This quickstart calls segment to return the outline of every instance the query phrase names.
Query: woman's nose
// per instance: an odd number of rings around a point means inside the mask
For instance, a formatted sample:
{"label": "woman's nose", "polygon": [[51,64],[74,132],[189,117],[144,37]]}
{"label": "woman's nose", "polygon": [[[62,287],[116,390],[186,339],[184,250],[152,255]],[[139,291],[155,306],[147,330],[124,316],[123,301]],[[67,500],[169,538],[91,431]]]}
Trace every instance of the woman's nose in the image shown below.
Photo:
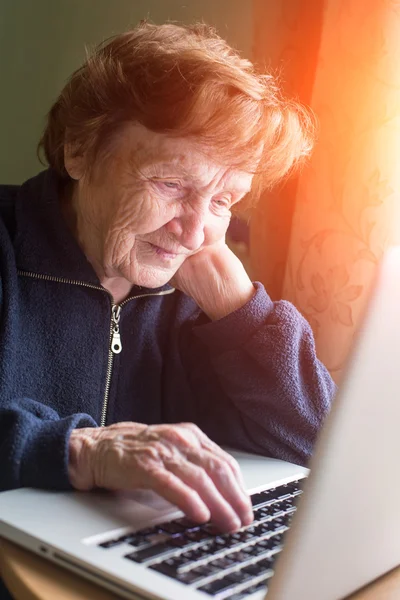
{"label": "woman's nose", "polygon": [[205,238],[205,219],[203,213],[191,210],[190,212],[171,220],[166,226],[167,231],[184,247],[191,252],[197,251],[203,245]]}

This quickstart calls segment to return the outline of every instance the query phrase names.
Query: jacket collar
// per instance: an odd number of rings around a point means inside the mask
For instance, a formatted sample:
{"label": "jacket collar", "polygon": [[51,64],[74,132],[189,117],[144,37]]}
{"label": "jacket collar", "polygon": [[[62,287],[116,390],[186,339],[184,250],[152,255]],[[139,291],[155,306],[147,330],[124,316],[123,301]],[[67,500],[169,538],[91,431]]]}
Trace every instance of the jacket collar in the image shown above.
{"label": "jacket collar", "polygon": [[[25,182],[21,187],[16,199],[16,232],[14,240],[14,246],[18,270],[98,286],[102,286],[97,275],[66,223],[62,213],[59,197],[60,183],[59,177],[54,170],[48,169]],[[133,286],[130,296],[151,293],[172,289],[168,284],[156,289],[150,289],[137,286]]]}

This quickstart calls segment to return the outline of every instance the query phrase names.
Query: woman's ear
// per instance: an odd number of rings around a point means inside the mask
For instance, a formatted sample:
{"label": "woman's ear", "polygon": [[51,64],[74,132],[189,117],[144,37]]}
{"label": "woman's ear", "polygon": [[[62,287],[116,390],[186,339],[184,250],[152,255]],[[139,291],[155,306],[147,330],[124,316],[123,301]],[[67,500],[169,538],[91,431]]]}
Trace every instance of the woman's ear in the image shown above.
{"label": "woman's ear", "polygon": [[85,170],[85,156],[81,153],[77,153],[75,145],[71,143],[64,143],[64,162],[65,168],[68,174],[71,178],[75,180],[79,180],[83,177]]}

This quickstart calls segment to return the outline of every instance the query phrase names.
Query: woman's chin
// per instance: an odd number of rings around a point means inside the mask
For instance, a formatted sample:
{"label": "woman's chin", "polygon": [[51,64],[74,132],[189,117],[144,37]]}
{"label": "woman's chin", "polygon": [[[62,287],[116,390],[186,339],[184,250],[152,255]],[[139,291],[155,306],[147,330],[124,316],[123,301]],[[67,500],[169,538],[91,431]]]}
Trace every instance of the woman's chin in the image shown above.
{"label": "woman's chin", "polygon": [[158,288],[163,286],[168,283],[175,274],[174,270],[169,271],[154,269],[149,270],[142,270],[134,276],[131,280],[134,284],[142,287],[146,287],[152,289]]}

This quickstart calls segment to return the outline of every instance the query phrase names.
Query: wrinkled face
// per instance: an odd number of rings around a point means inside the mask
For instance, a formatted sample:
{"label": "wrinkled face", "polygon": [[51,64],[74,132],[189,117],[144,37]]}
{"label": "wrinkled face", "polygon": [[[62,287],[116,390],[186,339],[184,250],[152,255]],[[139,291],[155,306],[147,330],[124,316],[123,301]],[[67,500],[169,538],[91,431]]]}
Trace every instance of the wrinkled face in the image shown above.
{"label": "wrinkled face", "polygon": [[174,138],[152,132],[137,123],[126,126],[113,143],[111,151],[100,167],[92,170],[90,179],[77,168],[68,169],[75,181],[74,201],[84,248],[89,250],[107,277],[121,277],[134,284],[152,288],[163,285],[169,281],[185,260],[193,254],[224,238],[230,219],[232,206],[241,200],[251,187],[252,177],[250,173],[233,169],[218,162],[218,156],[212,157],[194,139]]}

